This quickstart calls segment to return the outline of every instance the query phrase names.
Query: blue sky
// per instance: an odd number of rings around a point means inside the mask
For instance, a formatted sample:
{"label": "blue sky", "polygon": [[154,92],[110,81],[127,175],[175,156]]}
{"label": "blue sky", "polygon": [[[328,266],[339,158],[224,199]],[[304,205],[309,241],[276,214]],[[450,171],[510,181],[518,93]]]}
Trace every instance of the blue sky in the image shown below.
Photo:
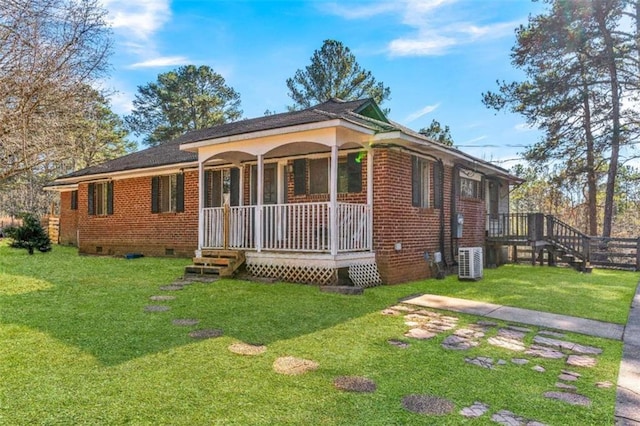
{"label": "blue sky", "polygon": [[245,118],[262,116],[266,109],[282,113],[291,102],[285,82],[298,69],[307,66],[314,51],[320,48],[325,39],[339,40],[351,49],[360,65],[391,89],[391,99],[382,105],[391,110],[390,118],[416,130],[429,125],[433,118],[450,127],[455,144],[472,155],[510,167],[523,146],[535,142],[540,134],[526,127],[521,116],[489,111],[481,103],[481,92],[496,89],[496,79],[515,80],[523,76],[511,66],[509,54],[515,40],[514,31],[518,25],[526,23],[527,15],[538,13],[543,5],[526,0],[474,0],[288,1],[148,0],[102,0],[115,34],[114,56],[110,59],[114,69],[103,85],[118,92],[112,96],[112,108],[119,114],[129,113],[137,87],[156,80],[158,74],[187,64],[208,65],[225,77],[227,83],[240,93]]}

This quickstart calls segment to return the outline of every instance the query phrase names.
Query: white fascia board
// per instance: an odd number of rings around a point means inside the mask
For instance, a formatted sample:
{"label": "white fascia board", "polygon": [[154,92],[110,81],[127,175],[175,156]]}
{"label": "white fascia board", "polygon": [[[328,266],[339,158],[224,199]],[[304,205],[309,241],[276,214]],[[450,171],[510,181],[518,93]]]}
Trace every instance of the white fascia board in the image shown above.
{"label": "white fascia board", "polygon": [[431,151],[435,151],[444,155],[445,156],[463,160],[473,163],[476,167],[490,171],[506,178],[511,178],[510,174],[504,170],[485,161],[479,159],[455,149],[450,149],[417,137],[409,135],[400,131],[395,131],[391,132],[388,132],[376,134],[373,139],[373,143],[398,143],[407,142],[420,145],[427,148]]}
{"label": "white fascia board", "polygon": [[141,169],[135,169],[123,171],[110,172],[59,179],[54,180],[60,186],[67,184],[86,182],[90,182],[102,180],[117,180],[150,176],[155,176],[163,174],[168,174],[177,173],[184,169],[191,168],[197,169],[198,162],[189,162],[187,163],[179,163]]}
{"label": "white fascia board", "polygon": [[286,127],[228,136],[220,138],[210,139],[182,144],[180,145],[180,149],[185,151],[198,152],[198,148],[208,146],[268,137],[294,133],[300,133],[308,131],[336,127],[343,127],[366,134],[373,135],[375,131],[366,127],[360,126],[342,119],[335,119],[331,120]]}
{"label": "white fascia board", "polygon": [[78,189],[78,184],[68,184],[66,185],[53,185],[44,187],[43,190],[47,191],[68,192],[73,191]]}

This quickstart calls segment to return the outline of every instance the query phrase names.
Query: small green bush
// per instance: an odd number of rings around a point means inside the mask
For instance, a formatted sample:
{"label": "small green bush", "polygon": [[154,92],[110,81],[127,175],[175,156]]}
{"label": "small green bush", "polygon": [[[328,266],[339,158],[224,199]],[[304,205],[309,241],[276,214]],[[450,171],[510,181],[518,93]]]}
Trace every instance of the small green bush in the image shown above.
{"label": "small green bush", "polygon": [[12,240],[9,247],[27,249],[29,254],[32,255],[36,249],[42,252],[47,252],[51,250],[51,243],[49,237],[37,218],[33,214],[27,213],[21,214],[22,221],[22,225],[18,227],[9,227],[4,229],[4,233]]}

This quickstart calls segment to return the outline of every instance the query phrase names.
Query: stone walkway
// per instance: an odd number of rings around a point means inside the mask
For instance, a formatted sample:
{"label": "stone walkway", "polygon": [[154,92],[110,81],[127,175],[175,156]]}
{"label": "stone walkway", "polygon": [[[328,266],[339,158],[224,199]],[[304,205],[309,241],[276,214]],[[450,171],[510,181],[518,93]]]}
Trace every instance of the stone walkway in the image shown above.
{"label": "stone walkway", "polygon": [[[468,300],[427,294],[402,301],[406,304],[482,316],[497,319],[599,337],[623,341],[623,353],[618,377],[615,416],[617,426],[640,426],[640,283],[638,283],[626,326],[622,325],[530,310]],[[563,342],[553,338],[562,336],[559,332],[549,331],[545,333],[541,331],[534,339],[534,344],[524,353],[552,358],[563,356],[562,351],[569,350],[575,352],[568,356],[566,361],[569,366],[590,367],[595,365],[597,353],[593,352],[594,348]],[[545,397],[564,400],[568,403],[580,405],[588,405],[588,401],[579,397],[563,395],[567,392],[554,391],[545,393]],[[499,332],[493,342],[502,341],[506,347],[517,351],[521,346],[517,338],[515,340],[512,332],[506,339]],[[487,368],[493,368],[493,360],[477,359],[469,361]],[[571,385],[559,383],[557,388],[572,391]],[[608,387],[611,383],[596,383],[597,387]],[[569,380],[570,373],[565,375],[564,380]],[[519,424],[506,422],[502,424]]]}
{"label": "stone walkway", "polygon": [[[574,369],[591,368],[596,365],[602,349],[569,341],[559,330],[624,341],[624,352],[617,385],[616,426],[640,426],[640,287],[639,283],[626,327],[614,324],[466,300],[432,295],[414,297],[382,311],[383,315],[403,317],[407,330],[404,334],[406,340],[389,339],[387,343],[401,350],[411,346],[411,341],[430,339],[442,333],[448,334],[441,344],[445,350],[465,351],[478,346],[482,342],[514,352],[511,359],[497,359],[487,356],[462,357],[461,361],[481,368],[502,371],[512,368],[529,368],[543,375],[547,369],[535,363],[536,357],[562,361],[565,367],[558,376],[550,381],[550,389],[541,396],[567,404],[589,407],[592,400],[578,392],[575,383],[581,380],[582,375]],[[461,417],[471,419],[485,416],[497,424],[512,426],[520,425],[543,426],[541,422],[521,416],[502,407],[491,407],[482,401],[476,401],[470,406],[457,411]],[[444,415],[455,411],[454,403],[436,395],[408,394],[400,401],[405,410],[424,415]],[[279,374],[294,375],[310,373],[320,367],[316,361],[286,356],[274,360],[273,370]],[[333,384],[336,390],[348,392],[375,392],[378,386],[370,378],[354,376],[335,377]],[[426,308],[464,313],[507,321],[506,325],[484,320],[461,327],[457,317],[424,309]],[[265,345],[237,342],[229,346],[229,351],[239,355],[259,356],[268,350]],[[197,329],[189,331],[189,336],[195,339],[215,338],[223,335],[223,329]],[[159,289],[166,292],[178,291],[191,284],[191,280],[180,279]],[[179,318],[171,320],[175,326],[192,327],[200,322],[195,318]],[[153,304],[143,308],[147,313],[169,312],[170,306]],[[165,294],[149,297],[154,302],[170,301],[176,297]],[[510,322],[550,328],[538,330],[533,336],[534,330]],[[614,386],[609,382],[598,382],[591,384],[599,389]]]}

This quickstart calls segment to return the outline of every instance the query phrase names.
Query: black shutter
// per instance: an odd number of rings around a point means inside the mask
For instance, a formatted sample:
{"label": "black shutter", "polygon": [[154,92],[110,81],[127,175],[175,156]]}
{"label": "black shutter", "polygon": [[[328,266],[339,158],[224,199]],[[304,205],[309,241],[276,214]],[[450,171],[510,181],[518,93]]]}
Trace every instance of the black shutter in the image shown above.
{"label": "black shutter", "polygon": [[420,167],[419,158],[415,156],[412,156],[412,206],[417,207],[421,207],[421,171]]}
{"label": "black shutter", "polygon": [[184,173],[178,173],[176,177],[176,212],[184,212]]}
{"label": "black shutter", "polygon": [[109,181],[106,186],[107,186],[107,215],[112,215],[114,210],[113,195],[113,181]]}
{"label": "black shutter", "polygon": [[347,156],[347,164],[348,186],[348,193],[360,193],[362,190],[362,157],[360,153],[349,153]]}
{"label": "black shutter", "polygon": [[152,177],[151,186],[151,213],[159,213],[159,190],[160,178],[157,176]]}
{"label": "black shutter", "polygon": [[293,161],[294,179],[294,195],[306,195],[306,159],[297,159]]}
{"label": "black shutter", "polygon": [[71,204],[70,209],[73,210],[77,210],[78,208],[78,191],[76,190],[72,191],[71,192]]}
{"label": "black shutter", "polygon": [[434,186],[433,184],[434,196],[434,208],[439,209],[443,207],[443,163],[439,161],[434,163],[433,172],[433,178]]}
{"label": "black shutter", "polygon": [[240,170],[237,168],[230,168],[230,180],[231,178],[230,187],[230,206],[239,206],[239,200],[240,178]]}
{"label": "black shutter", "polygon": [[222,170],[213,170],[212,173],[212,190],[211,192],[212,196],[212,200],[211,207],[222,207]]}
{"label": "black shutter", "polygon": [[94,215],[95,213],[94,201],[95,197],[95,184],[93,183],[89,183],[88,186],[88,214],[90,215]]}
{"label": "black shutter", "polygon": [[211,180],[211,171],[207,169],[204,173],[204,207],[206,208],[211,207],[211,196],[210,192]]}

